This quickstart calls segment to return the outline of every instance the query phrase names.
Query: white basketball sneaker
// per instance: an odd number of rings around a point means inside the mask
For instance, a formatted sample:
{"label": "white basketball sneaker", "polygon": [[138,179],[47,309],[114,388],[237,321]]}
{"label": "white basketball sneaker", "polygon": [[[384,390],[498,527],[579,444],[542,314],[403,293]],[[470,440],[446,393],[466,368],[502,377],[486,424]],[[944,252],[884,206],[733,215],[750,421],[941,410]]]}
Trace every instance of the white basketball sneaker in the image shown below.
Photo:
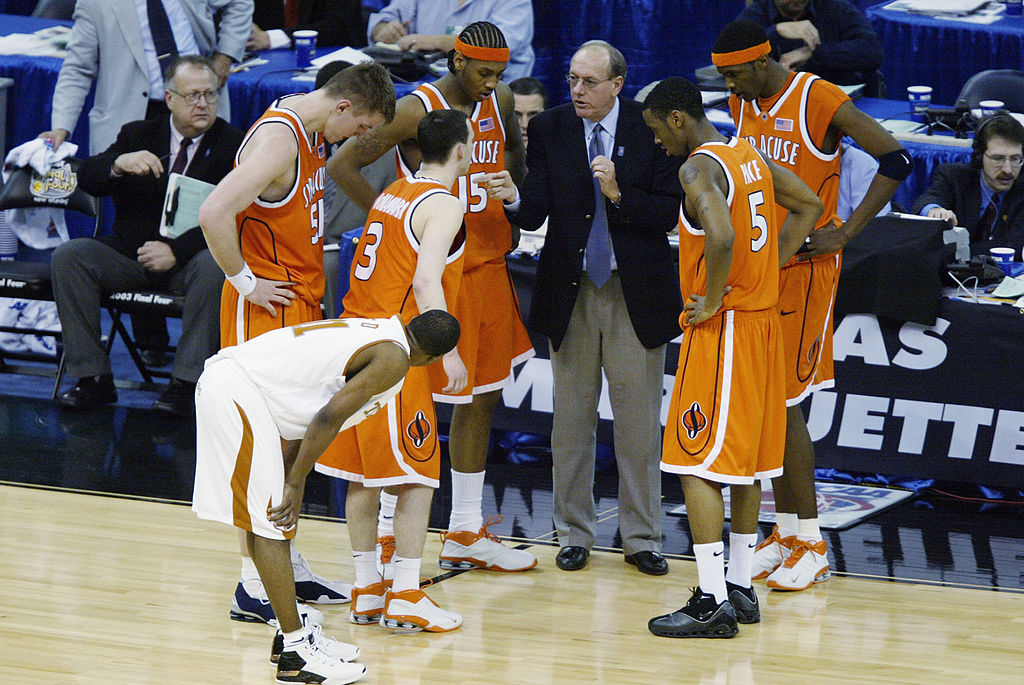
{"label": "white basketball sneaker", "polygon": [[321,685],[343,685],[357,681],[365,675],[366,667],[362,664],[348,663],[324,650],[313,638],[312,633],[308,639],[282,653],[277,664],[276,682],[283,685],[295,683],[315,683]]}
{"label": "white basketball sneaker", "polygon": [[297,561],[293,562],[293,570],[295,579],[296,595],[300,601],[311,603],[330,604],[341,604],[350,602],[352,585],[338,580],[327,580],[314,573],[305,559],[300,554]]}
{"label": "white basketball sneaker", "polygon": [[456,531],[442,533],[443,546],[439,558],[439,565],[443,568],[451,570],[465,570],[478,568],[497,571],[512,572],[530,570],[538,564],[537,558],[528,551],[516,549],[504,545],[499,537],[488,532],[488,527],[504,519],[500,515],[489,519],[478,532]]}
{"label": "white basketball sneaker", "polygon": [[385,598],[384,612],[380,620],[384,627],[394,631],[413,632],[424,630],[431,632],[445,632],[454,630],[462,625],[463,619],[458,613],[443,610],[420,589],[411,589],[398,592],[388,591]]}
{"label": "white basketball sneaker", "polygon": [[831,577],[827,554],[827,546],[824,540],[815,542],[796,539],[794,543],[789,557],[772,573],[768,576],[767,585],[773,589],[793,591],[804,590],[813,584],[826,581]]}
{"label": "white basketball sneaker", "polygon": [[[339,658],[347,662],[353,661],[361,655],[358,646],[338,641],[331,637],[324,635],[321,626],[314,624],[311,628],[311,635],[318,648],[333,657]],[[270,663],[275,665],[279,662],[284,646],[284,637],[279,629],[275,635],[270,658]]]}
{"label": "white basketball sneaker", "polygon": [[795,536],[788,536],[784,538],[780,536],[777,524],[773,529],[771,535],[764,540],[756,547],[752,564],[752,579],[765,579],[780,566],[790,554],[791,549],[796,540]]}

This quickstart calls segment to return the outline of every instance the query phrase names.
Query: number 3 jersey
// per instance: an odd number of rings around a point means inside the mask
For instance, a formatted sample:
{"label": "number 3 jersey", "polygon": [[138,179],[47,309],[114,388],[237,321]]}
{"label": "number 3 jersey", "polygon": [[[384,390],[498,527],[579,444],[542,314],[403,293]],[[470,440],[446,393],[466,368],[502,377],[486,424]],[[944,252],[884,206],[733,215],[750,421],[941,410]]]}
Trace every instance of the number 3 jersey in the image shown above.
{"label": "number 3 jersey", "polygon": [[[701,155],[711,158],[722,167],[728,184],[726,199],[735,236],[733,241],[731,266],[726,283],[732,289],[724,296],[722,309],[751,311],[772,308],[777,304],[779,289],[778,239],[781,224],[777,223],[773,182],[771,173],[759,153],[745,140],[733,137],[726,143],[717,142],[701,145],[691,153],[690,158]],[[687,213],[683,204],[680,211],[679,224],[679,243],[681,291],[686,299],[691,293],[702,295],[706,293],[705,232]],[[685,311],[680,322],[685,321]]]}
{"label": "number 3 jersey", "polygon": [[[421,242],[414,233],[412,224],[415,214],[425,200],[438,194],[451,195],[449,189],[433,179],[408,176],[395,181],[376,198],[357,246],[350,273],[350,288],[343,300],[343,317],[375,318],[399,314],[405,323],[419,313],[412,287]],[[442,285],[448,310],[452,308],[462,274],[465,232],[462,228],[451,246],[442,278]]]}
{"label": "number 3 jersey", "polygon": [[[490,201],[482,180],[484,174],[499,172],[505,169],[505,130],[498,105],[496,92],[492,92],[487,98],[476,104],[470,117],[475,133],[471,166],[467,175],[458,178],[456,185],[451,190],[463,203],[467,235],[464,270],[468,271],[481,264],[491,261],[504,261],[504,255],[513,248],[511,227],[500,200]],[[426,111],[452,109],[438,88],[432,84],[422,84],[412,94],[420,99]],[[399,151],[397,155],[398,177],[411,176],[415,169],[410,169]]]}
{"label": "number 3 jersey", "polygon": [[274,122],[286,125],[294,134],[298,147],[295,182],[285,197],[275,202],[258,198],[236,218],[242,255],[256,276],[272,280],[294,282],[293,291],[305,302],[318,305],[324,293],[323,246],[325,155],[324,141],[319,132],[309,137],[299,117],[286,106],[289,95],[275,101],[247,132],[236,157],[236,167],[243,148],[260,127]]}

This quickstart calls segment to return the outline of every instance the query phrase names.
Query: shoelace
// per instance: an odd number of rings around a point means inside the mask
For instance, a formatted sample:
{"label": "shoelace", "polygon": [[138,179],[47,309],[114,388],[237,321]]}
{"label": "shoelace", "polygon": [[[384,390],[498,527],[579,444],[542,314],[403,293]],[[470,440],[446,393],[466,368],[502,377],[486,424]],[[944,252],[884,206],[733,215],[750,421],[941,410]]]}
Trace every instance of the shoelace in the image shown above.
{"label": "shoelace", "polygon": [[396,544],[395,538],[392,536],[379,537],[377,541],[381,546],[381,562],[385,564],[390,562],[394,556]]}
{"label": "shoelace", "polygon": [[793,568],[795,565],[804,555],[807,551],[822,554],[814,548],[822,543],[819,542],[813,542],[806,540],[801,540],[797,538],[793,542],[790,555],[784,562],[785,568]]}
{"label": "shoelace", "polygon": [[[492,525],[497,524],[503,521],[503,516],[499,515],[496,515],[487,520],[480,529],[478,533],[480,536],[496,543],[501,543],[501,537],[489,532],[488,527]],[[445,530],[440,532],[440,538],[442,542],[444,542],[449,531]]]}

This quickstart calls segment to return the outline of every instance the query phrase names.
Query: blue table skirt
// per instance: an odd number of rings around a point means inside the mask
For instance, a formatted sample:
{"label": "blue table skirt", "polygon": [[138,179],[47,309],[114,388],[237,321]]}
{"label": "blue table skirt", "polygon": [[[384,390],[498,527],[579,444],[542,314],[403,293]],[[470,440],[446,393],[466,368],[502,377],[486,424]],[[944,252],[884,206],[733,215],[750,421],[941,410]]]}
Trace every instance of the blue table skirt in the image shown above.
{"label": "blue table skirt", "polygon": [[902,12],[884,10],[885,2],[866,9],[866,13],[883,42],[885,56],[882,69],[886,80],[888,98],[904,99],[909,85],[929,85],[933,87],[933,101],[953,103],[969,77],[980,71],[988,69],[1024,67],[1024,17],[1004,17],[991,24],[976,24],[945,20]]}

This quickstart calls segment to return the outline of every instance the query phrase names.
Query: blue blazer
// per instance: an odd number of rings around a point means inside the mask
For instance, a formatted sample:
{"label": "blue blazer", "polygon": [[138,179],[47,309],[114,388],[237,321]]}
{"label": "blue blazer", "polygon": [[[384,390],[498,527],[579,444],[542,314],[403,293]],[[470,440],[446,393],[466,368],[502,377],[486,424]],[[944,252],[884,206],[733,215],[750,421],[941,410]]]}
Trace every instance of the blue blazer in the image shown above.
{"label": "blue blazer", "polygon": [[[618,208],[605,198],[610,234],[627,310],[638,340],[647,348],[655,348],[678,336],[681,305],[678,272],[666,234],[676,226],[682,193],[677,174],[683,159],[669,157],[654,141],[654,137],[642,118],[642,106],[631,99],[620,98],[620,110],[615,137],[615,149],[610,151],[622,197]],[[509,219],[523,230],[537,230],[547,216],[548,227],[531,302],[528,325],[549,338],[556,351],[561,345],[577,296],[583,269],[584,254],[596,205],[582,120],[576,115],[571,102],[537,114],[529,123],[526,165],[529,172],[520,190],[521,206]]]}

